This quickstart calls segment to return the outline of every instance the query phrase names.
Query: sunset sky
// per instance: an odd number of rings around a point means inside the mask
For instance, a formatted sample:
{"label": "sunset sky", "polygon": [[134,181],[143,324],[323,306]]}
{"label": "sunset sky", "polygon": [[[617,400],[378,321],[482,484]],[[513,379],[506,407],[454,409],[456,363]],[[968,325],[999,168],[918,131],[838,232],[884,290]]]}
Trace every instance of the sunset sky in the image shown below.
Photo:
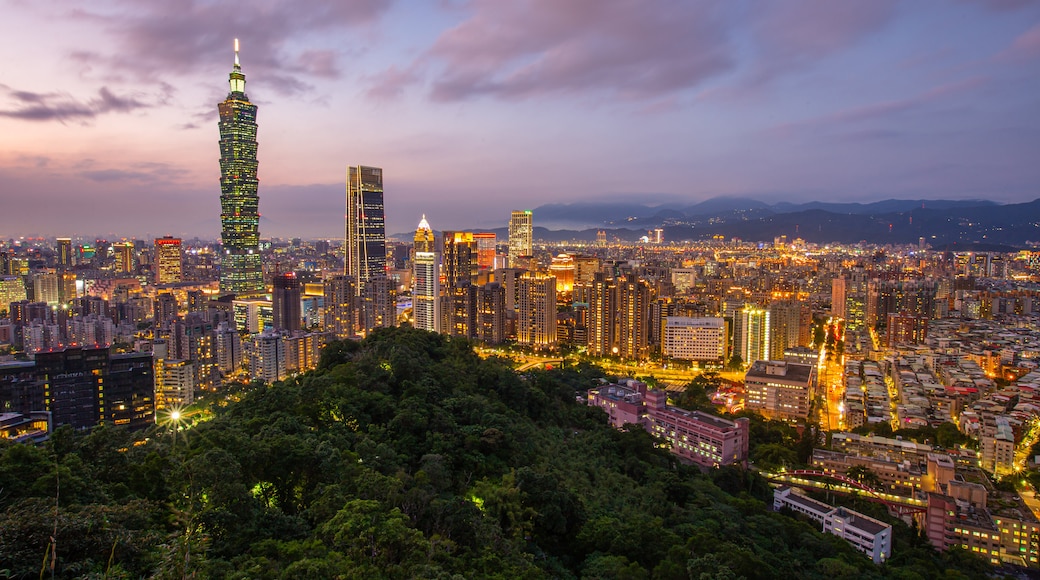
{"label": "sunset sky", "polygon": [[694,202],[719,195],[795,201],[906,198],[988,199],[1013,203],[1040,198],[1040,2],[1029,0],[622,1],[618,0],[347,0],[272,2],[0,0],[0,238],[24,235],[219,236],[217,103],[226,97],[236,36],[250,99],[258,105],[261,236],[342,237],[346,166],[360,164],[384,167],[388,233],[412,230],[424,212],[435,230],[505,226],[511,210],[572,201]]}

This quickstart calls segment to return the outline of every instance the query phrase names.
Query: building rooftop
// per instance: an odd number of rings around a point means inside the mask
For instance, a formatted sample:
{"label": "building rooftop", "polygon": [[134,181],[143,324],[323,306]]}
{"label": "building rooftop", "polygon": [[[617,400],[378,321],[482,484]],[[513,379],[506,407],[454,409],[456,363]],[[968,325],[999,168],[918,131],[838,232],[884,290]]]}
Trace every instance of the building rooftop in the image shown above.
{"label": "building rooftop", "polygon": [[721,430],[728,429],[732,429],[736,427],[736,423],[710,414],[699,411],[692,411],[669,405],[666,409],[670,412],[682,415],[696,420],[709,425],[714,428]]}
{"label": "building rooftop", "polygon": [[834,508],[827,504],[797,493],[792,493],[787,496],[787,500],[800,505],[808,509],[825,514],[831,512]]}
{"label": "building rooftop", "polygon": [[891,527],[857,512],[839,506],[836,510],[836,514],[844,519],[846,523],[851,525],[870,534],[875,535]]}
{"label": "building rooftop", "polygon": [[788,381],[803,383],[808,383],[810,377],[814,369],[812,365],[788,362],[786,361],[755,361],[746,373],[745,378],[768,379],[781,379]]}

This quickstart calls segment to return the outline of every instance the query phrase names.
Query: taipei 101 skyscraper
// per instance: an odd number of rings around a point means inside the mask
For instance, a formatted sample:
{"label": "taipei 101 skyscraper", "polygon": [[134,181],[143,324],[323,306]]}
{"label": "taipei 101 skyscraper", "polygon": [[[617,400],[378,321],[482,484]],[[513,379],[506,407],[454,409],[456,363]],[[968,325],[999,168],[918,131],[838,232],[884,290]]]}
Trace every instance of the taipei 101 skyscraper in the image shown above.
{"label": "taipei 101 skyscraper", "polygon": [[258,296],[265,293],[259,249],[259,233],[256,122],[257,106],[251,103],[245,93],[245,78],[239,62],[239,42],[235,38],[235,57],[233,69],[229,76],[230,91],[225,100],[218,104],[219,113],[221,193],[222,257],[220,281],[220,294],[233,294],[240,297]]}

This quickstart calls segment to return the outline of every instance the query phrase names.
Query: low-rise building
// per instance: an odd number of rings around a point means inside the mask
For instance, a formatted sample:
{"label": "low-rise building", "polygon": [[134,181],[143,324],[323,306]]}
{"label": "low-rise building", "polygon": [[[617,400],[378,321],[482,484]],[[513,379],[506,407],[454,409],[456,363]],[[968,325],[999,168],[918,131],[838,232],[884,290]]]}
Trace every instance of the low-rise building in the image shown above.
{"label": "low-rise building", "polygon": [[857,549],[870,557],[878,565],[891,557],[892,547],[892,526],[858,512],[842,507],[834,507],[806,496],[789,487],[782,486],[774,489],[774,511],[786,508],[803,515],[821,524],[823,532],[835,535],[843,539]]}
{"label": "low-rise building", "polygon": [[746,463],[749,446],[749,419],[741,418],[732,421],[703,412],[687,410],[667,404],[667,392],[659,389],[648,389],[645,384],[637,381],[625,381],[624,384],[613,384],[591,389],[587,394],[588,404],[602,408],[608,415],[610,424],[617,429],[627,424],[639,424],[651,434],[667,441],[670,445],[672,453],[699,465],[707,467]]}

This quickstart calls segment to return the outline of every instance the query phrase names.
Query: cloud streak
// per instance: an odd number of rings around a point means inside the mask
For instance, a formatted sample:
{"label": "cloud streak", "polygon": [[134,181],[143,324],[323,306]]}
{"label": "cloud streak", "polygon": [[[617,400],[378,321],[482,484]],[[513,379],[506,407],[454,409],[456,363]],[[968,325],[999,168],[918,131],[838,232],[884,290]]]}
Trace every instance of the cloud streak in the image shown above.
{"label": "cloud streak", "polygon": [[57,121],[62,123],[79,120],[88,121],[107,113],[128,113],[150,106],[133,97],[127,96],[118,96],[106,87],[101,87],[96,98],[83,102],[65,93],[40,93],[13,89],[5,85],[0,85],[0,93],[5,93],[7,103],[0,110],[1,117],[37,122]]}

